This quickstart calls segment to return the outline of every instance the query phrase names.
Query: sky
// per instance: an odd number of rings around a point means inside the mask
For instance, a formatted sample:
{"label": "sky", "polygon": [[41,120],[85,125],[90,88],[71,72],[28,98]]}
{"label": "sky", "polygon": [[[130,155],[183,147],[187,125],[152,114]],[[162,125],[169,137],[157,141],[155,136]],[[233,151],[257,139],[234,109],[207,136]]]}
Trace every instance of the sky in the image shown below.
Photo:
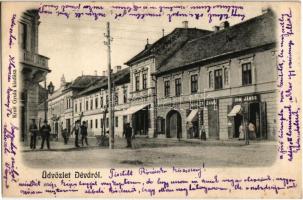
{"label": "sky", "polygon": [[[49,57],[49,68],[52,70],[47,77],[47,82],[52,81],[57,89],[60,85],[60,79],[64,73],[66,81],[71,81],[82,74],[87,75],[93,75],[95,74],[102,75],[102,71],[107,70],[107,46],[104,45],[106,29],[106,22],[110,21],[112,41],[112,49],[111,56],[113,69],[118,65],[125,67],[124,63],[143,50],[147,42],[147,38],[151,44],[163,36],[162,28],[164,30],[164,35],[168,34],[176,28],[183,26],[181,22],[185,20],[189,21],[189,27],[202,29],[211,30],[213,26],[221,24],[219,20],[214,20],[211,24],[206,20],[194,20],[186,18],[180,18],[169,23],[167,18],[155,19],[147,18],[143,20],[137,20],[133,18],[121,18],[120,20],[104,19],[95,21],[90,18],[85,18],[77,19],[73,18],[67,19],[63,16],[49,15],[40,15],[39,36],[39,54]],[[261,5],[254,7],[249,7],[245,8],[247,12],[245,20],[261,14]],[[229,20],[231,26],[240,22],[240,18]]]}

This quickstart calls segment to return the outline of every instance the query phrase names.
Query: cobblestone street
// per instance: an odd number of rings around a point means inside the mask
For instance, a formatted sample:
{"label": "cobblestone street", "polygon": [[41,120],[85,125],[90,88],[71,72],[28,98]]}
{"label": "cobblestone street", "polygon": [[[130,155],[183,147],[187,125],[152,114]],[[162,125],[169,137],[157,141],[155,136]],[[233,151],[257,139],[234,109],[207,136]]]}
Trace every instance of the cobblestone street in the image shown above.
{"label": "cobblestone street", "polygon": [[133,148],[129,149],[125,148],[126,143],[124,139],[116,138],[115,145],[115,149],[111,150],[106,147],[101,147],[97,146],[95,138],[89,138],[89,147],[74,148],[72,139],[67,146],[60,142],[51,142],[51,150],[37,150],[33,151],[26,147],[23,149],[22,156],[26,165],[35,168],[97,168],[120,167],[130,167],[145,166],[149,167],[158,166],[202,166],[204,162],[206,167],[218,167],[222,166],[235,167],[246,167],[269,166],[275,162],[277,154],[276,143],[267,141],[251,141],[250,145],[246,146],[243,141],[234,140],[230,141],[215,141],[185,140],[179,141],[172,139],[157,139],[137,138],[133,140]]}

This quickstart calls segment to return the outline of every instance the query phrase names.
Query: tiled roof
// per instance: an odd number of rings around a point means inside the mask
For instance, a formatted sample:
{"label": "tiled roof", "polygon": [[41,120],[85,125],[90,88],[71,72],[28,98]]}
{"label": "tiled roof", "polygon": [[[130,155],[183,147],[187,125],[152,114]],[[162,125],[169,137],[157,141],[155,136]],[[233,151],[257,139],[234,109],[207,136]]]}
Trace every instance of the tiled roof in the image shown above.
{"label": "tiled roof", "polygon": [[103,77],[99,76],[85,75],[77,77],[70,85],[69,88],[78,89],[83,89],[87,87],[92,84],[98,80],[99,80]]}
{"label": "tiled roof", "polygon": [[[120,70],[117,72],[112,74],[112,81],[116,84],[114,85],[119,85],[127,83],[131,82],[130,81],[130,71],[128,67],[127,68]],[[97,81],[89,87],[77,94],[79,95],[76,96],[81,96],[83,95],[92,93],[97,91],[101,89],[101,88],[106,89],[107,89],[108,85],[108,79],[107,77],[103,77]]]}
{"label": "tiled roof", "polygon": [[181,48],[174,55],[174,56],[165,61],[161,65],[158,69],[157,74],[164,73],[181,67],[188,66],[192,64],[197,63],[222,55],[231,54],[229,53],[239,52],[250,49],[263,46],[267,44],[275,44],[276,40],[275,21],[275,16],[272,11],[268,11],[268,12],[257,17],[250,19],[246,21],[213,33],[200,38],[194,39],[189,41]]}
{"label": "tiled roof", "polygon": [[155,62],[159,63],[163,62],[166,58],[172,56],[175,52],[176,51],[190,39],[191,39],[204,36],[211,33],[211,31],[198,29],[194,28],[177,28],[169,34],[161,38],[153,44],[147,45],[145,49],[136,55],[128,61],[125,64],[129,66],[133,64],[135,62],[141,59],[146,58],[153,55],[157,55],[157,61]]}

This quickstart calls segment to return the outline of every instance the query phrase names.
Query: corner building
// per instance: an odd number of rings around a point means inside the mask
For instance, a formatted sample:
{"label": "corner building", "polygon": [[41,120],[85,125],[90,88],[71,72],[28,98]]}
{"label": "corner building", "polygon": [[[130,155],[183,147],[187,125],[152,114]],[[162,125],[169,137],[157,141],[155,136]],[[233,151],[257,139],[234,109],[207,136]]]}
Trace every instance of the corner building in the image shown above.
{"label": "corner building", "polygon": [[239,137],[239,127],[244,119],[256,125],[256,133],[257,139],[266,139],[273,140],[276,136],[275,130],[277,113],[276,67],[276,32],[275,15],[271,10],[267,10],[261,15],[230,27],[228,22],[224,22],[210,34],[189,40],[174,53],[157,67],[157,116],[156,120],[158,136],[174,138],[200,138],[200,128],[205,128],[207,138],[225,140]]}

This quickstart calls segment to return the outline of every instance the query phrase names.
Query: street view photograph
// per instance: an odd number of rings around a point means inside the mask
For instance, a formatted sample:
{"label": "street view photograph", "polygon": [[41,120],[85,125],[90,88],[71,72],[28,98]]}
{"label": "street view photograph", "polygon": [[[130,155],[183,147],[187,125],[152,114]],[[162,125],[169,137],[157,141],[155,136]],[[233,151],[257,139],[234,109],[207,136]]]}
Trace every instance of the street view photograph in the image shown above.
{"label": "street view photograph", "polygon": [[276,61],[277,57],[276,16],[272,9],[259,6],[244,18],[218,19],[211,22],[182,17],[176,18],[172,21],[152,18],[137,20],[128,18],[93,20],[89,18],[74,18],[47,14],[40,8],[26,9],[18,22],[18,42],[20,53],[21,79],[20,104],[20,138],[23,163],[32,168],[84,168],[180,166],[235,167],[261,167],[274,165],[277,157],[277,86]]}

